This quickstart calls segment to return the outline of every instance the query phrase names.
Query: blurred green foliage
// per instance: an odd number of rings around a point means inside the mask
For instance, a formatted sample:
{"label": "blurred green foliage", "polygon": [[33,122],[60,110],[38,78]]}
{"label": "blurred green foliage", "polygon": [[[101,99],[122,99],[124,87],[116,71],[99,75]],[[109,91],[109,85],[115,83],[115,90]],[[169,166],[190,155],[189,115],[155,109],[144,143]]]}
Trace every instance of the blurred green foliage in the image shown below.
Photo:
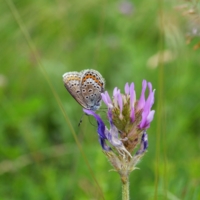
{"label": "blurred green foliage", "polygon": [[[91,168],[103,192],[105,199],[121,199],[121,188],[118,174],[109,171],[111,167],[102,152],[97,138],[96,127],[92,126],[89,119],[85,117],[80,127],[77,126],[82,114],[82,109],[66,91],[62,81],[62,74],[69,71],[79,71],[89,68],[97,69],[106,78],[106,88],[110,93],[115,86],[123,89],[125,83],[134,81],[138,97],[140,93],[141,85],[143,79],[150,81],[156,90],[156,99],[154,107],[156,111],[156,116],[149,130],[149,149],[139,166],[140,170],[134,171],[131,175],[130,198],[139,200],[146,199],[195,200],[200,199],[200,105],[199,80],[200,68],[199,49],[194,51],[192,45],[186,45],[185,35],[189,27],[180,13],[174,10],[175,2],[171,1],[165,2],[152,0],[148,1],[124,1],[112,0],[108,1],[74,0],[65,1],[61,0],[47,1],[3,0],[0,7],[0,100],[1,104],[0,123],[0,200],[16,200],[27,199],[31,200],[66,199],[73,200],[102,199],[92,174]],[[88,159],[91,169],[87,165],[70,130],[69,125],[55,96],[57,94],[66,114],[72,125],[82,146],[82,150]],[[26,31],[31,38],[26,37]],[[103,112],[98,112],[104,116]]]}

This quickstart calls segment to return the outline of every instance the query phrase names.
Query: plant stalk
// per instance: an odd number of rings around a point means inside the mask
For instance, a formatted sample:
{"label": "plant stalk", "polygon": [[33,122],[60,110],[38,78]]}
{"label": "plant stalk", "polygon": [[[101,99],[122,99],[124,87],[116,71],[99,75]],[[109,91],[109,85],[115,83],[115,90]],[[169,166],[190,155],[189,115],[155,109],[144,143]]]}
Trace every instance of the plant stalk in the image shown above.
{"label": "plant stalk", "polygon": [[122,183],[122,200],[129,200],[129,175],[125,176],[127,177],[121,177]]}

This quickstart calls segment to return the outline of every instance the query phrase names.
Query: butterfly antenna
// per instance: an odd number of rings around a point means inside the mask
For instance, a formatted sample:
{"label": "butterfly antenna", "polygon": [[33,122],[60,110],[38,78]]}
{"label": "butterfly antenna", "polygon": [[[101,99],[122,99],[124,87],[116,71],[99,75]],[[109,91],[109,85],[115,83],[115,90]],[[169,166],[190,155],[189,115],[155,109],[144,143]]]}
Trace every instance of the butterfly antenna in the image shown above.
{"label": "butterfly antenna", "polygon": [[83,117],[87,114],[83,113],[80,120],[78,124],[78,128],[80,126],[83,120]]}
{"label": "butterfly antenna", "polygon": [[89,121],[92,126],[97,127],[97,125],[92,122],[90,117],[89,116]]}

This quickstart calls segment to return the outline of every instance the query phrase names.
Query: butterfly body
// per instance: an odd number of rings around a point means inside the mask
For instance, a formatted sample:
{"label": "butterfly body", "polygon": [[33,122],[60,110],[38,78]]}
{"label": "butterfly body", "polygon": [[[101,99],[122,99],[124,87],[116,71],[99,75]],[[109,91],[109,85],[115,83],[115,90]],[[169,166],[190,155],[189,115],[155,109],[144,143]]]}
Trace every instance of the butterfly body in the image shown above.
{"label": "butterfly body", "polygon": [[63,75],[63,79],[65,87],[72,96],[80,105],[86,109],[91,110],[98,110],[101,104],[101,93],[104,92],[105,84],[104,78],[102,76],[98,71],[92,69],[88,69],[80,72],[68,72]]}

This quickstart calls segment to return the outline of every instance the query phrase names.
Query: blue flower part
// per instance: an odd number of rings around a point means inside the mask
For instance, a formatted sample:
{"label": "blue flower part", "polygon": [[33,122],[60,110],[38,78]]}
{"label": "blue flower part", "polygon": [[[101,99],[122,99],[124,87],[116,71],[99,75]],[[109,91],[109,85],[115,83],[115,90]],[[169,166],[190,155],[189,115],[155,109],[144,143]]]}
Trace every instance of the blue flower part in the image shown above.
{"label": "blue flower part", "polygon": [[82,110],[88,115],[92,115],[96,120],[98,125],[98,131],[97,129],[98,134],[101,139],[107,139],[105,135],[105,125],[103,121],[102,120],[99,115],[97,115],[94,111],[85,109]]}
{"label": "blue flower part", "polygon": [[99,141],[102,147],[105,151],[108,151],[112,149],[108,146],[107,146],[105,141],[107,138],[105,134],[105,128],[106,128],[104,123],[100,117],[100,116],[95,113],[95,112],[91,110],[83,109],[83,110],[87,115],[91,115],[96,119],[98,126],[97,132],[98,132],[99,137]]}
{"label": "blue flower part", "polygon": [[97,122],[98,126],[97,132],[98,132],[99,137],[99,141],[102,147],[105,151],[110,151],[111,149],[110,147],[106,145],[106,141],[104,140],[108,140],[113,147],[120,149],[124,148],[122,141],[119,139],[118,134],[118,130],[114,125],[112,122],[112,113],[110,112],[108,112],[108,114],[110,125],[110,130],[108,130],[104,123],[100,117],[100,116],[95,113],[94,111],[90,110],[83,109],[83,110],[86,114],[94,116]]}
{"label": "blue flower part", "polygon": [[99,141],[102,147],[105,151],[111,151],[111,148],[106,144],[105,139],[103,139],[99,137]]}
{"label": "blue flower part", "polygon": [[147,150],[148,146],[148,136],[146,132],[147,131],[144,131],[141,139],[140,148],[136,153],[136,155],[142,154]]}

